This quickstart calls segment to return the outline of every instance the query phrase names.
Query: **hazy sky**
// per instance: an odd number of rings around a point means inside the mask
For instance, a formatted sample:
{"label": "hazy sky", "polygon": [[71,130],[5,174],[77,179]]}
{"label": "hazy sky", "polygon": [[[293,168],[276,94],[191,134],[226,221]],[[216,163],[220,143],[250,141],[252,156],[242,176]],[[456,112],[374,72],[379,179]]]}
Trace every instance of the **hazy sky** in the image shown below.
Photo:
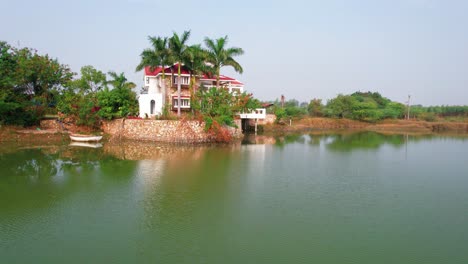
{"label": "hazy sky", "polygon": [[341,93],[345,94],[357,91],[377,91],[395,101],[404,102],[411,93],[412,103],[426,105],[459,104],[468,105],[468,0],[321,0],[258,1],[252,0],[223,1],[219,0],[189,1],[131,0],[40,0],[0,0],[0,39],[16,46],[31,47],[58,58],[61,63],[68,64],[76,73],[83,65],[91,65],[100,70],[123,72],[141,88],[143,81],[142,72],[136,73],[135,68],[140,59],[139,55],[143,49],[149,47],[148,36],[170,36],[174,30],[179,33],[191,29],[190,44],[201,43],[204,37],[216,38],[229,35],[229,45],[244,48],[245,54],[237,59],[245,69],[242,75],[235,74],[232,69],[224,68],[221,73],[232,76],[244,81],[246,89],[262,100],[273,100],[284,94],[287,99],[295,98],[302,102],[315,98],[330,99]]}

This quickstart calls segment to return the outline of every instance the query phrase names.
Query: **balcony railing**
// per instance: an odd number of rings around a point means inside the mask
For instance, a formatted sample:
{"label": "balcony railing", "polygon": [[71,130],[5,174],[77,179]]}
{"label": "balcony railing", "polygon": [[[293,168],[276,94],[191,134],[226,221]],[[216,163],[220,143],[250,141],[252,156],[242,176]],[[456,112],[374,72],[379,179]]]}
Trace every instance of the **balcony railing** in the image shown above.
{"label": "balcony railing", "polygon": [[266,117],[266,109],[264,108],[260,108],[256,109],[251,111],[253,112],[247,113],[242,113],[240,114],[240,118],[245,119],[265,119]]}

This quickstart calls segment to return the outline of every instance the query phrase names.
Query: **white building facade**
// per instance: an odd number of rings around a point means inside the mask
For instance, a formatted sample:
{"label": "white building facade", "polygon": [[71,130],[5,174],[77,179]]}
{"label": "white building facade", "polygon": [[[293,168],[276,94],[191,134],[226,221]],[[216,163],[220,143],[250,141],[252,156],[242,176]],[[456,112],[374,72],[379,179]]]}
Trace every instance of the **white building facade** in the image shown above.
{"label": "white building facade", "polygon": [[[177,111],[178,102],[177,97],[178,65],[172,65],[174,66],[158,67],[152,70],[147,66],[144,71],[144,86],[147,93],[143,93],[139,95],[139,116],[143,118],[149,118],[161,115],[165,106],[170,111]],[[187,111],[191,109],[190,78],[194,81],[192,88],[197,89],[202,86],[209,88],[216,87],[216,77],[204,75],[192,77],[189,71],[182,66],[181,71],[181,111]],[[219,76],[220,86],[232,93],[244,93],[244,84],[238,80],[224,75]],[[165,76],[165,80],[163,84],[163,70]]]}

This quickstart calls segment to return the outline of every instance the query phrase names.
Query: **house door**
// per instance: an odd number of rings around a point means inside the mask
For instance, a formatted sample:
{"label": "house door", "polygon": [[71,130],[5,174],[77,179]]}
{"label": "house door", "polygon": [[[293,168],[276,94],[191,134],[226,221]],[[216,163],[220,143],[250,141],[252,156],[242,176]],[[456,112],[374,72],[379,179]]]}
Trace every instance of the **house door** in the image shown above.
{"label": "house door", "polygon": [[155,107],[155,101],[153,100],[151,100],[150,105],[150,114],[153,115],[154,115]]}

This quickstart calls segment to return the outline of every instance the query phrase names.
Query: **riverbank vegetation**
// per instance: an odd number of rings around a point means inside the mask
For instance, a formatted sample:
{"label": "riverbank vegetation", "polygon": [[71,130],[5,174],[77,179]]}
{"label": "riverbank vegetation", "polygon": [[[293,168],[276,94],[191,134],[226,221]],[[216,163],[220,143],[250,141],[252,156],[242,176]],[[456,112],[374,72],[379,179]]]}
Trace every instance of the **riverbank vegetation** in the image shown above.
{"label": "riverbank vegetation", "polygon": [[29,48],[15,48],[4,42],[0,42],[0,124],[27,126],[38,125],[40,119],[48,115],[57,116],[63,121],[71,122],[97,128],[101,118],[108,119],[125,116],[137,113],[138,109],[136,93],[131,90],[137,85],[127,81],[123,73],[118,74],[110,71],[107,75],[91,66],[85,66],[81,68],[80,77],[70,69],[68,65],[62,64],[56,59],[47,55],[42,55],[36,50]]}
{"label": "riverbank vegetation", "polygon": [[408,106],[401,103],[392,101],[377,92],[356,92],[349,95],[344,95],[340,94],[336,97],[329,100],[324,104],[321,99],[312,99],[309,103],[305,102],[301,103],[297,100],[293,99],[286,101],[277,100],[269,103],[274,104],[268,112],[276,114],[277,118],[277,123],[288,123],[284,121],[291,119],[299,120],[308,117],[321,117],[337,119],[346,119],[374,123],[385,120],[389,120],[410,119],[414,121],[468,121],[468,106],[432,106],[426,107],[418,105],[412,106]]}

